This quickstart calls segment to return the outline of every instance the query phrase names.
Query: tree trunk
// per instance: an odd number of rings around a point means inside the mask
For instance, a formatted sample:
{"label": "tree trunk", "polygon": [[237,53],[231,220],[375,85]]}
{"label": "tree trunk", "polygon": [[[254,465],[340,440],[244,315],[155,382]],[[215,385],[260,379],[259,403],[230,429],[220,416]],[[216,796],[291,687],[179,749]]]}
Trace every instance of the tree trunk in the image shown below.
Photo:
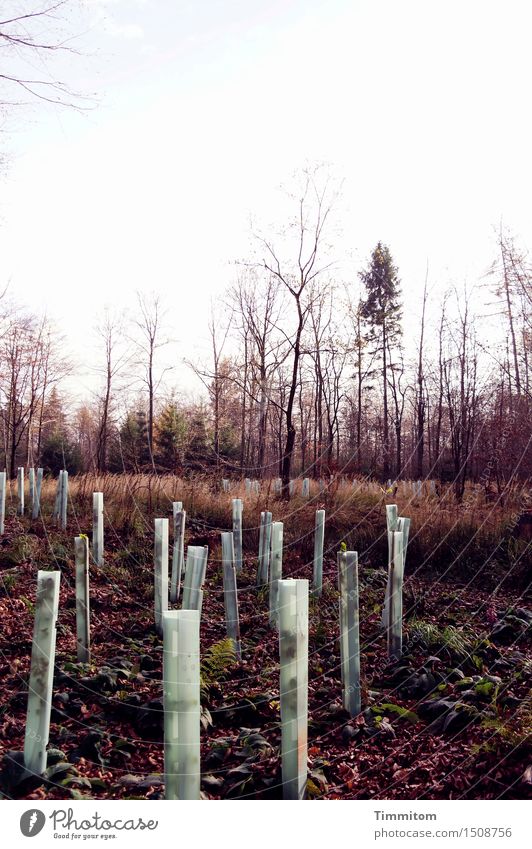
{"label": "tree trunk", "polygon": [[149,356],[148,379],[149,402],[148,417],[148,444],[150,460],[152,467],[154,467],[153,446],[154,416],[154,390],[153,367],[153,346],[151,346]]}
{"label": "tree trunk", "polygon": [[424,444],[425,409],[424,390],[423,357],[424,336],[425,322],[425,312],[427,296],[427,286],[425,281],[423,301],[418,363],[417,384],[416,427],[416,477],[420,480],[423,476]]}
{"label": "tree trunk", "polygon": [[389,434],[388,411],[387,354],[387,336],[386,319],[383,318],[382,334],[383,338],[383,462],[382,471],[384,482],[389,478],[390,471],[389,448]]}
{"label": "tree trunk", "polygon": [[516,392],[518,397],[521,395],[521,383],[519,365],[518,352],[514,325],[513,308],[511,299],[510,284],[506,260],[506,249],[501,235],[500,243],[503,266],[503,275],[504,289],[507,307],[509,327],[512,345],[512,351],[514,364]]}
{"label": "tree trunk", "polygon": [[264,475],[264,467],[267,421],[267,379],[265,363],[261,363],[259,395],[259,416],[258,439],[257,471],[259,479],[262,479]]}
{"label": "tree trunk", "polygon": [[286,439],[282,462],[282,499],[288,501],[290,497],[289,487],[296,433],[295,427],[293,421],[293,410],[298,381],[300,354],[301,356],[301,338],[304,320],[299,300],[297,298],[298,324],[293,350],[293,361],[291,382],[285,416],[286,426]]}

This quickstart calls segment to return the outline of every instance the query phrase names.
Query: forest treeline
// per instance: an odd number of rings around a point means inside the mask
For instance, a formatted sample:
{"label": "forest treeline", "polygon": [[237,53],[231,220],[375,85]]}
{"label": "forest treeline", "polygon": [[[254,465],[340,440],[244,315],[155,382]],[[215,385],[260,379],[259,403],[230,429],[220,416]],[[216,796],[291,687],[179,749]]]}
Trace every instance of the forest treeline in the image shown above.
{"label": "forest treeline", "polygon": [[204,400],[191,402],[169,387],[163,355],[172,327],[161,296],[139,294],[134,314],[126,327],[122,317],[106,313],[99,324],[101,389],[92,399],[74,407],[64,387],[72,378],[72,366],[64,357],[62,339],[50,322],[3,300],[1,347],[1,415],[4,463],[12,478],[18,466],[41,465],[51,473],[65,467],[71,472],[216,472],[222,476],[277,477],[287,486],[290,476],[324,477],[341,473],[370,475],[380,480],[429,477],[453,482],[457,498],[461,499],[468,478],[500,491],[510,482],[530,478],[530,390],[532,343],[532,268],[526,252],[501,228],[494,263],[472,294],[454,287],[440,296],[426,286],[421,303],[415,303],[386,244],[378,243],[355,280],[339,282],[329,261],[328,225],[334,201],[329,181],[320,184],[315,174],[306,172],[293,216],[277,239],[257,235],[253,259],[238,265],[236,281],[214,306],[209,325],[211,355],[205,363],[187,363],[204,384]]}

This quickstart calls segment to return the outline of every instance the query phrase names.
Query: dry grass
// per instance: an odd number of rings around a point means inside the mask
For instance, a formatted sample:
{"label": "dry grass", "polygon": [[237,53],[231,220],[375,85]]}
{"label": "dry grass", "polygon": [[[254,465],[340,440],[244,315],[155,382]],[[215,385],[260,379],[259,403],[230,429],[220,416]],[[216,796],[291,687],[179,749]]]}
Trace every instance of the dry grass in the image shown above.
{"label": "dry grass", "polygon": [[[272,482],[264,482],[260,494],[247,493],[244,482],[232,482],[230,492],[222,492],[221,483],[210,477],[181,478],[173,475],[106,475],[84,474],[69,479],[70,515],[77,532],[90,531],[92,520],[92,492],[103,491],[106,522],[118,547],[152,539],[153,517],[172,515],[172,501],[181,500],[187,512],[187,522],[209,533],[231,528],[233,497],[243,498],[245,541],[249,551],[257,551],[261,510],[271,510],[274,521],[285,522],[285,546],[307,562],[312,559],[315,509],[326,509],[326,548],[332,556],[342,540],[369,565],[377,566],[386,563],[385,503],[397,503],[399,515],[411,517],[411,531],[408,553],[408,565],[452,576],[465,576],[482,567],[496,574],[514,564],[523,571],[528,552],[523,541],[512,540],[511,533],[517,517],[529,502],[528,491],[516,488],[497,502],[485,504],[483,491],[477,486],[468,484],[463,504],[457,504],[450,487],[445,488],[440,498],[432,493],[427,481],[422,499],[414,497],[409,482],[401,482],[395,497],[384,492],[378,484],[364,480],[341,483],[322,489],[316,481],[310,481],[310,498],[302,498],[300,481],[296,486],[296,494],[286,503],[275,494]],[[57,481],[49,478],[42,483],[42,512],[44,523],[51,523]],[[15,505],[16,487],[12,484],[10,507]]]}

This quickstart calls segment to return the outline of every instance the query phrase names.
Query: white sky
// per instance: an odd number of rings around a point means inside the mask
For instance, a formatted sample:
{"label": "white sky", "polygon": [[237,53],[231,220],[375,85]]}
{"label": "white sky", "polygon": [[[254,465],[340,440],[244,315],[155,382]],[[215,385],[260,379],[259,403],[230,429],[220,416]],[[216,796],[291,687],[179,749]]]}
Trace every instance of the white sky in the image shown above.
{"label": "white sky", "polygon": [[[405,296],[416,316],[428,259],[434,302],[449,282],[476,281],[494,257],[493,230],[502,218],[526,244],[531,241],[532,205],[530,98],[531,64],[529,2],[512,0],[430,0],[282,0],[85,0],[84,13],[72,17],[68,28],[84,33],[78,42],[85,55],[62,62],[61,73],[73,87],[98,94],[99,106],[83,116],[68,110],[37,109],[18,114],[1,141],[12,159],[0,195],[1,276],[21,300],[47,311],[67,333],[72,350],[85,365],[90,362],[93,326],[104,305],[132,308],[136,288],[165,292],[173,335],[179,340],[173,351],[183,386],[189,383],[180,359],[201,351],[206,337],[209,299],[236,276],[232,262],[248,253],[250,213],[267,222],[276,220],[275,188],[306,161],[328,160],[345,179],[342,213],[343,236],[336,245],[341,276],[364,263],[377,240],[388,243],[400,270]],[[84,368],[79,393],[91,384]]]}

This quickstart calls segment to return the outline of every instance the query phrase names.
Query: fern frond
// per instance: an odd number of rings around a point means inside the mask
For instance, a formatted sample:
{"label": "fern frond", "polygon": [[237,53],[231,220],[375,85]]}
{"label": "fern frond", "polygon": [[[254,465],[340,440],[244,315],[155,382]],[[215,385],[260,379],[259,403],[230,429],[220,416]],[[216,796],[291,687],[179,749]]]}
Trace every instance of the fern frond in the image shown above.
{"label": "fern frond", "polygon": [[512,749],[518,749],[522,746],[526,745],[530,746],[532,742],[532,690],[510,717],[506,718],[501,717],[485,719],[481,724],[486,728],[491,730],[503,741],[512,747]]}
{"label": "fern frond", "polygon": [[201,682],[200,687],[202,700],[207,701],[209,693],[209,688],[216,682],[225,679],[228,673],[237,660],[235,650],[233,638],[226,637],[210,646],[203,655],[200,668],[200,678]]}

